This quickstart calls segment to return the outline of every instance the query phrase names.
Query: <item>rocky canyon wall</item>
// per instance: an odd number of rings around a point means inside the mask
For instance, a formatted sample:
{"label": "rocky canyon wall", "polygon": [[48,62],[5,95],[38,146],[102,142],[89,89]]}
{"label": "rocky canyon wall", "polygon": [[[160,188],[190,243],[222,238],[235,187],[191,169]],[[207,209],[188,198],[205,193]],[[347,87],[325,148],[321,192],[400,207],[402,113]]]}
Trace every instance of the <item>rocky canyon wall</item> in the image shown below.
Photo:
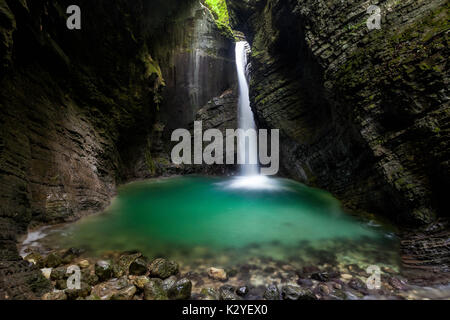
{"label": "rocky canyon wall", "polygon": [[[252,0],[246,1],[228,0],[233,26],[244,32],[252,46],[251,69],[251,101],[260,127],[281,129],[281,160],[285,174],[298,180],[329,190],[342,200],[348,208],[382,214],[403,226],[429,223],[439,216],[449,216],[445,193],[449,186],[449,131],[448,2],[438,0],[382,1]],[[365,23],[369,17],[366,10],[370,4],[377,4],[381,9],[381,30],[369,30]]]}
{"label": "rocky canyon wall", "polygon": [[[87,214],[100,211],[108,205],[117,185],[133,179],[163,174],[154,170],[158,165],[166,169],[168,164],[152,156],[157,151],[165,154],[163,136],[164,128],[182,118],[167,116],[180,110],[182,117],[190,113],[192,122],[197,110],[209,100],[227,89],[234,74],[229,70],[233,41],[217,27],[208,10],[197,1],[145,0],[131,1],[78,1],[82,14],[82,30],[67,30],[66,25],[66,10],[71,1],[35,0],[0,0],[0,264],[0,298],[32,298],[40,295],[47,285],[40,272],[19,257],[16,246],[17,236],[36,224],[70,221]],[[187,79],[191,60],[199,58],[199,77],[195,87]],[[198,48],[198,36],[207,38],[200,46],[200,55],[193,54],[193,48]],[[172,100],[181,91],[188,102]],[[223,76],[211,81],[214,72],[220,72]]]}

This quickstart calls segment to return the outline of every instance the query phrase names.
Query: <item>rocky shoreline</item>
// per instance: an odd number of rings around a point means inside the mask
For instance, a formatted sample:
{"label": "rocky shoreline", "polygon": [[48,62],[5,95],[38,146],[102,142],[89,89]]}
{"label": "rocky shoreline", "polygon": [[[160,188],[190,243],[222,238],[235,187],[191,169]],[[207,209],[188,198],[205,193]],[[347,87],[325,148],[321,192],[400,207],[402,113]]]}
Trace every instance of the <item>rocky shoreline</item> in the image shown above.
{"label": "rocky shoreline", "polygon": [[[312,265],[297,269],[291,264],[271,259],[252,259],[247,262],[228,269],[201,266],[197,268],[181,265],[176,262],[162,258],[150,259],[138,252],[108,252],[100,259],[87,256],[81,249],[70,248],[51,252],[44,256],[36,252],[28,253],[24,260],[38,267],[49,283],[48,290],[40,299],[47,300],[347,300],[372,299],[450,299],[450,285],[439,285],[432,287],[421,287],[412,285],[397,271],[388,267],[381,267],[381,288],[377,290],[369,290],[365,281],[371,275],[356,264],[345,265],[337,267],[329,264]],[[79,289],[69,289],[67,280],[71,275],[68,271],[69,266],[78,266],[81,273],[81,284]]]}

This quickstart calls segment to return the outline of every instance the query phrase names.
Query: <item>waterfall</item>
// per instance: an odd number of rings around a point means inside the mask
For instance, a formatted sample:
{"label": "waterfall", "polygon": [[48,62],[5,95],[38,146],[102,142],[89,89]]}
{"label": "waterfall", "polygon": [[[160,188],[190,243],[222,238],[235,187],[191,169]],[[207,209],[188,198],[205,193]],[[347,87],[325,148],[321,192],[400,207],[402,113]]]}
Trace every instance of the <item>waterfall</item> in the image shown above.
{"label": "waterfall", "polygon": [[[239,129],[247,130],[252,129],[256,132],[256,127],[253,113],[250,106],[249,92],[249,88],[246,75],[247,59],[247,52],[246,47],[248,44],[243,41],[236,43],[236,62],[239,90],[238,113],[238,125]],[[238,152],[239,162],[241,165],[241,174],[245,176],[259,175],[258,160],[258,151],[256,141],[253,143],[246,143],[246,139],[239,139]]]}

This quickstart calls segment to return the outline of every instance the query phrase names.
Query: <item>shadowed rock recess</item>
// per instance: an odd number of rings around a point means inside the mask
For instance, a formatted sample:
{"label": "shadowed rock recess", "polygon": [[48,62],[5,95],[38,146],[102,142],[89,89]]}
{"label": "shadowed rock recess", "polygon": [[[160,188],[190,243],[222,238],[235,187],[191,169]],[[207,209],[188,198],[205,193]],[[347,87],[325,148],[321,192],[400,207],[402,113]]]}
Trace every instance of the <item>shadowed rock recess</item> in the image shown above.
{"label": "shadowed rock recess", "polygon": [[[174,128],[193,129],[193,120],[202,120],[204,128],[235,128],[237,124],[237,94],[233,36],[215,20],[214,15],[198,0],[153,0],[80,0],[76,2],[82,9],[82,30],[72,32],[66,28],[66,8],[73,3],[67,0],[0,0],[0,299],[34,299],[40,297],[52,287],[37,266],[22,259],[17,250],[17,239],[31,227],[73,221],[89,214],[100,212],[109,204],[119,185],[140,179],[189,173],[227,174],[235,171],[233,167],[176,166],[170,161],[170,134]],[[412,279],[422,279],[425,283],[434,282],[433,271],[446,277],[450,261],[447,193],[450,185],[448,38],[448,2],[441,0],[373,1],[382,8],[382,30],[367,30],[367,1],[267,0],[227,0],[232,27],[244,33],[253,50],[249,59],[251,104],[259,127],[280,129],[282,175],[331,192],[349,209],[359,213],[382,214],[402,228],[403,259]],[[171,295],[182,297],[188,284],[180,281]],[[148,296],[153,296],[158,283],[142,284]],[[123,295],[129,293],[125,285]]]}

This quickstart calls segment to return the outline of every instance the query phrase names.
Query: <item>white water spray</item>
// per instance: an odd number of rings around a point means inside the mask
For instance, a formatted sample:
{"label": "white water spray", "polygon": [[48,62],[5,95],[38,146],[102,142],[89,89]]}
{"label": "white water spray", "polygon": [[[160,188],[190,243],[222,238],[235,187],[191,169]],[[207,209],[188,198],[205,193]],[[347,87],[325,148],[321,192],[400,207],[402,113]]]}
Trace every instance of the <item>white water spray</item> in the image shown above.
{"label": "white water spray", "polygon": [[[239,90],[238,113],[238,125],[239,129],[247,130],[251,129],[256,130],[256,127],[253,113],[250,106],[249,92],[249,88],[246,75],[247,57],[246,47],[247,43],[243,41],[236,43],[236,62]],[[259,175],[257,143],[246,143],[245,139],[239,139],[239,150],[238,154],[239,158],[239,163],[241,163],[241,174],[245,176]]]}

